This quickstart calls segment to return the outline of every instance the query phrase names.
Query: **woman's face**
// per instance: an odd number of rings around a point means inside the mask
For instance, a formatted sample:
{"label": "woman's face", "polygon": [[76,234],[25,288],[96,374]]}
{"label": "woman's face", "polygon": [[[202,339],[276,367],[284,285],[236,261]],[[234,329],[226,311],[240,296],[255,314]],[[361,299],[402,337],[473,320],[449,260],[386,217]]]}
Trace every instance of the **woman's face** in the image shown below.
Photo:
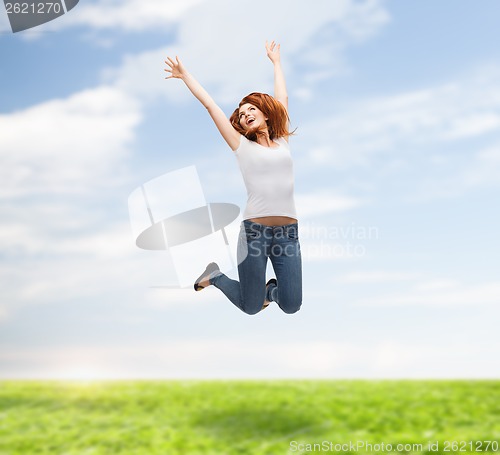
{"label": "woman's face", "polygon": [[246,103],[239,108],[239,121],[240,125],[244,130],[248,131],[257,129],[261,129],[267,126],[267,119],[263,113],[255,106],[249,103]]}

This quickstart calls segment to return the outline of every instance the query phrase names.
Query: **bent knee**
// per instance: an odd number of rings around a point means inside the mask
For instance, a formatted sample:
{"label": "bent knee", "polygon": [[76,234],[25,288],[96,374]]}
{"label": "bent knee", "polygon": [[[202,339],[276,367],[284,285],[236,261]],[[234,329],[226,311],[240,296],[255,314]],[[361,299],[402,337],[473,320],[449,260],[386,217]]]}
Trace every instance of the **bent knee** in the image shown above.
{"label": "bent knee", "polygon": [[264,296],[260,297],[256,298],[248,299],[242,302],[240,307],[243,312],[249,315],[254,315],[258,313],[262,310],[264,300]]}
{"label": "bent knee", "polygon": [[287,307],[281,309],[287,314],[293,314],[299,311],[301,307],[301,305],[299,305],[295,307]]}
{"label": "bent knee", "polygon": [[280,303],[280,308],[287,314],[293,314],[299,311],[301,307],[302,303],[302,299],[293,298]]}
{"label": "bent knee", "polygon": [[262,307],[260,308],[246,308],[242,309],[243,312],[249,315],[255,315],[259,313],[261,311]]}

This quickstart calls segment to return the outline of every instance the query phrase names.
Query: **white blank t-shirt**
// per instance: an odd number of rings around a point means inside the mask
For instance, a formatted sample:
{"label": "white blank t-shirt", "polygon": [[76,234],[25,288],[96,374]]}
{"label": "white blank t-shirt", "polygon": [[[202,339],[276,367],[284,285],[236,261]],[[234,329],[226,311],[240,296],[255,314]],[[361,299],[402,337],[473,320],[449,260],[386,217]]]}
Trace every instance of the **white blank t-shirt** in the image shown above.
{"label": "white blank t-shirt", "polygon": [[247,219],[268,216],[285,216],[293,218],[297,218],[294,196],[294,185],[293,164],[288,143],[283,137],[274,141],[280,147],[272,148],[262,146],[256,142],[248,140],[245,136],[241,135],[239,148],[234,151],[237,158],[247,191],[247,204],[243,214],[243,219]]}

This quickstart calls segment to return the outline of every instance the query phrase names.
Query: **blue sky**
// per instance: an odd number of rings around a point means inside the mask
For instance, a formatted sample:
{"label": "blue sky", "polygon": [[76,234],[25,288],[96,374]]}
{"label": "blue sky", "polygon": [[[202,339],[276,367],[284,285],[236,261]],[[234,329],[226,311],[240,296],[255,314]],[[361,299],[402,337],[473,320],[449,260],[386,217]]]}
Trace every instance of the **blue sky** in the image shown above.
{"label": "blue sky", "polygon": [[[83,1],[65,16],[30,31],[11,34],[4,10],[0,14],[0,277],[0,378],[307,377],[498,377],[500,280],[498,255],[500,159],[500,35],[496,21],[500,8],[495,1],[470,2],[318,1],[313,4],[253,1],[252,8],[230,1],[103,1]],[[266,38],[280,41],[290,100],[290,115],[298,134],[291,140],[303,260],[304,297],[302,311],[289,317],[274,307],[254,317],[241,313],[214,287],[197,294],[190,289],[154,288],[172,279],[164,252],[141,251],[134,245],[127,204],[128,196],[139,185],[179,168],[196,165],[207,201],[226,201],[244,207],[245,191],[236,161],[206,114],[180,81],[163,79],[164,56],[177,54],[228,114],[248,91],[272,92],[272,67],[263,50]]]}

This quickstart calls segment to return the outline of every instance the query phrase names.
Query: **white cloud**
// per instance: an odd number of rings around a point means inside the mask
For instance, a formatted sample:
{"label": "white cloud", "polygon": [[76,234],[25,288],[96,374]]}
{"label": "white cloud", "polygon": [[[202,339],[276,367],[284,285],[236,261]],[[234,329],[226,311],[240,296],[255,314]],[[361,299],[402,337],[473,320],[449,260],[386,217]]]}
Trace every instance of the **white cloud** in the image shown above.
{"label": "white cloud", "polygon": [[0,176],[3,198],[50,193],[70,193],[87,191],[90,184],[107,184],[115,180],[119,174],[121,161],[129,154],[128,146],[134,137],[133,130],[141,120],[141,113],[137,104],[133,99],[115,88],[103,86],[77,93],[65,99],[51,100],[29,108],[0,116],[0,136],[2,140],[2,148],[0,158]]}
{"label": "white cloud", "polygon": [[459,175],[457,180],[463,181],[463,185],[469,187],[475,187],[487,185],[493,185],[497,186],[500,182],[500,142],[497,143],[484,149],[481,149],[476,155],[476,159],[474,163],[466,169]]}
{"label": "white cloud", "polygon": [[342,378],[495,378],[500,373],[498,363],[490,361],[498,351],[499,345],[466,345],[450,343],[434,344],[403,342],[387,339],[370,344],[322,341],[307,341],[280,343],[253,340],[249,342],[222,339],[216,340],[166,342],[152,345],[141,343],[128,346],[70,347],[2,349],[0,356],[1,378],[97,379],[128,378]]}
{"label": "white cloud", "polygon": [[[164,62],[168,54],[172,55],[175,49],[164,47],[147,51],[137,55],[126,55],[120,67],[107,68],[102,71],[103,80],[143,102],[156,100],[159,96],[165,97],[169,100],[177,103],[189,101],[188,90],[180,80],[165,80],[166,73],[163,71],[166,67]],[[166,105],[165,110],[167,116],[171,112]]]}
{"label": "white cloud", "polygon": [[339,283],[356,284],[362,283],[362,284],[387,282],[404,281],[412,281],[418,278],[419,274],[409,272],[387,271],[379,270],[377,271],[368,271],[354,272],[342,275],[336,278],[335,281]]}
{"label": "white cloud", "polygon": [[126,200],[127,194],[117,203],[115,198],[120,197],[118,188],[131,178],[126,163],[134,137],[134,128],[141,122],[142,114],[138,103],[118,89],[108,86],[101,86],[77,93],[64,99],[56,99],[0,116],[0,135],[2,142],[0,165],[2,220],[0,231],[2,253],[7,260],[2,264],[2,274],[9,284],[3,288],[3,297],[10,313],[27,304],[65,301],[85,295],[94,297],[112,287],[117,289],[139,283],[146,273],[148,267],[133,269],[140,264],[131,252],[133,241],[128,220],[122,224],[105,204],[117,204]]}
{"label": "white cloud", "polygon": [[305,219],[309,217],[314,217],[336,211],[345,211],[357,207],[362,204],[362,201],[357,198],[332,194],[332,190],[318,190],[320,191],[305,193],[297,193],[295,198],[297,210],[300,214],[301,218]]}
{"label": "white cloud", "polygon": [[[438,179],[427,176],[423,177],[419,183],[416,193],[412,198],[414,199],[423,200],[435,199],[437,197],[455,197],[461,195],[466,191],[481,188],[492,188],[497,187],[500,183],[500,142],[495,139],[492,143],[484,148],[478,148],[478,150],[471,150],[468,154],[468,158],[464,164],[460,166],[456,170],[440,174]],[[432,160],[439,166],[445,169],[450,169],[453,164],[453,158],[440,156],[436,157]]]}
{"label": "white cloud", "polygon": [[12,232],[7,235],[2,227],[4,245],[3,254],[12,259],[12,263],[4,263],[0,268],[2,275],[10,285],[3,287],[3,298],[12,312],[27,304],[40,304],[62,302],[67,302],[84,296],[93,297],[110,289],[129,289],[131,293],[134,286],[144,282],[147,275],[147,263],[138,256],[134,255],[132,237],[129,226],[97,226],[93,234],[84,230],[63,232],[58,239],[57,226],[48,227],[40,223],[29,227],[18,233]]}
{"label": "white cloud", "polygon": [[479,159],[485,162],[485,164],[489,165],[496,164],[500,164],[500,144],[496,144],[496,146],[482,150],[478,155]]}
{"label": "white cloud", "polygon": [[431,291],[429,292],[444,290],[448,289],[452,290],[457,288],[460,284],[456,280],[448,279],[437,279],[433,280],[425,281],[420,283],[415,286],[415,290],[425,292]]}
{"label": "white cloud", "polygon": [[[119,85],[143,96],[153,96],[164,95],[178,101],[180,96],[187,98],[192,96],[179,80],[164,81],[162,77],[165,57],[179,55],[188,69],[209,91],[219,103],[235,103],[250,91],[272,92],[272,65],[265,56],[264,41],[274,39],[282,43],[282,59],[286,74],[293,72],[304,77],[304,81],[298,81],[303,96],[309,96],[311,87],[316,83],[309,79],[314,75],[320,75],[319,79],[324,79],[343,66],[341,52],[347,46],[370,37],[388,23],[389,15],[378,0],[359,2],[344,0],[333,3],[326,0],[316,1],[313,7],[305,3],[290,4],[283,1],[269,2],[257,0],[250,7],[227,0],[219,0],[200,4],[179,18],[177,40],[168,47],[128,57],[121,68],[105,71],[106,77],[116,79]],[[321,39],[321,35],[326,29],[335,34],[335,39]],[[336,47],[331,48],[332,41]]]}
{"label": "white cloud", "polygon": [[[376,241],[380,238],[378,226],[372,225],[358,225],[352,221],[349,225],[336,222],[317,222],[317,217],[312,217],[308,214],[309,218],[300,213],[299,230],[300,237],[302,258],[306,261],[322,262],[324,263],[339,260],[359,260],[363,258],[368,254],[371,243]],[[347,204],[343,201],[339,204],[334,206],[336,210],[345,210],[356,206],[357,202],[351,206],[351,202],[356,200],[349,198]]]}
{"label": "white cloud", "polygon": [[[122,29],[130,31],[158,29],[164,29],[169,22],[187,20],[196,25],[202,37],[208,38],[211,33],[216,33],[222,28],[227,30],[227,35],[241,40],[250,31],[256,33],[255,26],[250,29],[243,28],[248,24],[259,24],[259,28],[273,29],[278,32],[285,28],[283,24],[295,25],[295,21],[302,20],[302,27],[309,35],[311,30],[319,31],[318,23],[338,22],[337,43],[344,41],[346,37],[353,41],[363,41],[378,31],[380,27],[389,21],[389,16],[379,0],[367,0],[360,2],[349,0],[339,0],[334,3],[324,0],[316,1],[313,7],[298,3],[291,5],[284,1],[265,2],[258,0],[250,5],[236,4],[228,0],[218,0],[209,2],[205,0],[153,0],[146,2],[138,0],[100,0],[79,5],[75,13],[68,16],[65,21],[60,23],[59,27],[68,27],[82,24],[94,29]],[[295,30],[295,34],[291,35],[291,42],[300,47],[300,30]],[[238,35],[231,34],[230,31],[239,31]],[[321,53],[321,58],[330,57]],[[323,49],[319,45],[316,49]]]}
{"label": "white cloud", "polygon": [[310,138],[312,142],[306,149],[310,151],[304,158],[304,165],[325,166],[341,168],[358,165],[370,165],[382,156],[391,158],[411,160],[416,147],[421,151],[420,158],[425,157],[425,150],[436,145],[500,132],[500,84],[500,67],[490,67],[477,69],[474,73],[465,75],[453,82],[421,90],[363,100],[343,107],[342,112],[319,121],[301,126],[302,136]]}
{"label": "white cloud", "polygon": [[147,31],[153,29],[163,30],[173,22],[177,21],[193,7],[197,7],[206,0],[151,0],[147,1],[135,0],[100,0],[92,2],[81,2],[63,19],[50,25],[57,29],[79,26],[83,26],[101,30],[120,30],[131,32]]}
{"label": "white cloud", "polygon": [[500,128],[500,114],[493,112],[489,112],[483,113],[477,112],[469,115],[465,113],[460,117],[452,119],[449,130],[443,133],[443,138],[452,140],[459,139],[464,139],[468,137],[482,135],[494,131],[498,131]]}
{"label": "white cloud", "polygon": [[[165,250],[147,251],[138,249],[135,245],[129,220],[115,220],[94,218],[89,214],[85,225],[85,211],[73,214],[82,221],[82,226],[68,226],[72,221],[72,212],[63,212],[49,222],[0,224],[0,239],[2,246],[2,253],[7,260],[0,265],[0,274],[6,284],[2,289],[3,304],[0,308],[0,324],[7,320],[7,316],[15,313],[27,305],[59,304],[84,299],[101,301],[103,305],[109,304],[108,294],[120,294],[123,305],[168,309],[174,306],[188,307],[199,304],[200,300],[213,303],[221,300],[221,292],[212,287],[201,293],[195,293],[190,285],[186,290],[178,288],[178,277],[172,260]],[[39,208],[34,205],[32,211]]]}
{"label": "white cloud", "polygon": [[454,281],[448,280],[433,280],[415,283],[413,287],[408,288],[404,293],[395,293],[360,299],[354,303],[361,306],[406,306],[413,305],[420,306],[424,305],[443,306],[454,306],[469,305],[473,306],[482,305],[496,305],[500,304],[500,282],[490,282],[472,285],[464,285]]}

